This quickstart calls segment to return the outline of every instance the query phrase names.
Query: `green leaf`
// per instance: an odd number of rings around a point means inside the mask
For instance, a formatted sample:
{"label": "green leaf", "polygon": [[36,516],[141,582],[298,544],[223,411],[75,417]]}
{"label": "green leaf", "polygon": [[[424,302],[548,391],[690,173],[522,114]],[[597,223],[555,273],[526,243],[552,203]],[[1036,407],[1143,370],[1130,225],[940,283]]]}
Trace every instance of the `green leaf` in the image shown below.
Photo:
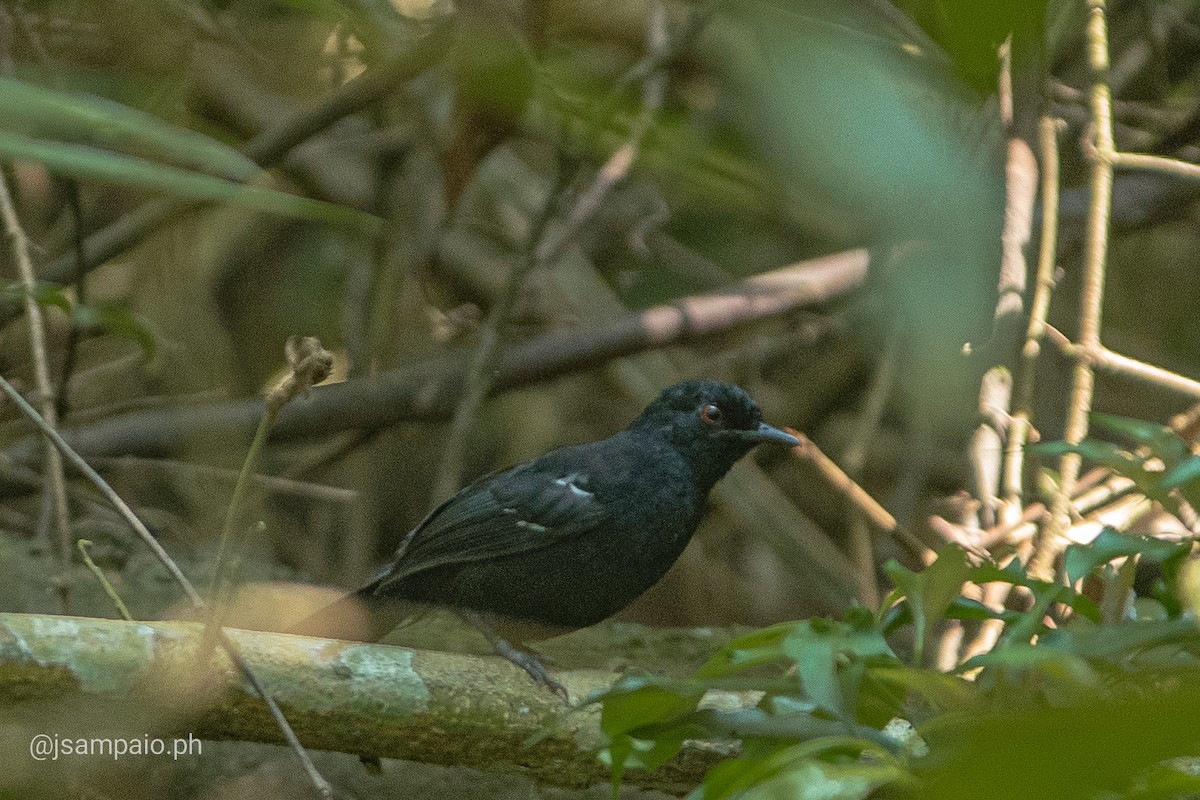
{"label": "green leaf", "polygon": [[1094,439],[1086,439],[1075,445],[1063,441],[1047,442],[1030,445],[1027,450],[1034,454],[1059,456],[1069,453],[1076,453],[1090,460],[1106,466],[1124,476],[1131,467],[1140,468],[1144,460],[1115,443]]}
{"label": "green leaf", "polygon": [[118,303],[104,303],[97,306],[77,306],[74,311],[73,318],[76,325],[83,329],[98,328],[109,334],[132,341],[139,345],[142,351],[144,361],[151,361],[157,353],[157,342],[147,320]]}
{"label": "green leaf", "polygon": [[696,673],[696,677],[703,679],[719,677],[771,663],[782,662],[786,657],[782,643],[800,623],[789,622],[775,625],[752,632],[733,641],[723,647],[708,660]]}
{"label": "green leaf", "polygon": [[[787,797],[795,800],[825,798],[829,800],[844,798],[862,798],[880,784],[900,777],[895,766],[875,763],[864,763],[844,765],[828,764],[815,759],[833,751],[854,755],[867,750],[877,756],[886,753],[875,744],[851,737],[826,737],[797,744],[781,745],[756,758],[744,758],[723,762],[713,767],[706,776],[703,784],[689,796],[689,800],[723,800],[736,797]],[[769,785],[782,777],[796,779],[786,781],[788,787]]]}
{"label": "green leaf", "polygon": [[822,619],[814,619],[796,625],[783,643],[784,652],[794,664],[805,694],[822,709],[840,718],[845,718],[854,707],[859,683],[864,673],[862,666],[864,662],[879,658],[897,661],[880,633],[873,629],[856,628],[846,624]]}
{"label": "green leaf", "polygon": [[682,694],[640,678],[624,678],[599,698],[601,705],[601,730],[610,737],[632,732],[649,725],[667,722],[681,717],[695,710],[704,691]]}
{"label": "green leaf", "polygon": [[1137,621],[1105,626],[1072,626],[1048,632],[1039,641],[1039,648],[1064,652],[1087,658],[1126,662],[1139,653],[1155,647],[1172,644],[1190,648],[1200,645],[1200,634],[1197,630],[1195,619],[1188,618],[1152,621]]}
{"label": "green leaf", "polygon": [[1073,584],[1090,573],[1098,566],[1120,557],[1126,557],[1138,554],[1151,559],[1163,562],[1185,558],[1192,548],[1192,541],[1172,542],[1159,539],[1120,533],[1110,528],[1105,528],[1089,545],[1071,544],[1064,555],[1064,565],[1069,582]]}
{"label": "green leaf", "polygon": [[947,609],[944,615],[945,619],[953,619],[967,621],[980,621],[990,619],[999,619],[1010,623],[1020,617],[1020,612],[1007,609],[996,611],[976,600],[959,596],[953,601]]}
{"label": "green leaf", "polygon": [[1138,788],[1124,796],[1126,800],[1168,800],[1168,798],[1190,798],[1200,796],[1200,765],[1195,757],[1172,760],[1155,765],[1148,770],[1143,777]]}
{"label": "green leaf", "polygon": [[164,192],[188,199],[203,201],[228,202],[253,210],[308,219],[366,230],[374,228],[379,222],[376,218],[353,209],[252,185],[245,185],[164,165],[155,164],[139,158],[104,151],[82,145],[40,141],[14,134],[0,133],[0,157],[38,160],[50,171],[80,178]]}
{"label": "green leaf", "polygon": [[1094,685],[1098,679],[1094,671],[1085,658],[1077,654],[1061,649],[1056,649],[1022,642],[1003,648],[999,648],[971,658],[960,667],[960,671],[965,672],[981,667],[1004,667],[1019,672],[1053,663],[1061,673],[1069,676],[1075,681],[1089,686]]}
{"label": "green leaf", "polygon": [[[1051,597],[1053,602],[1062,603],[1092,622],[1100,623],[1101,613],[1099,607],[1089,598],[1064,585],[1040,581],[1029,577],[1019,563],[1014,560],[1003,569],[991,564],[985,564],[971,569],[968,580],[977,583],[1004,582],[1030,589],[1037,598]],[[1028,617],[1029,612],[1025,612],[1021,617]]]}
{"label": "green leaf", "polygon": [[[38,281],[34,285],[33,296],[38,305],[44,308],[50,306],[57,307],[69,315],[72,313],[72,305],[61,286],[53,283]],[[17,282],[13,282],[4,287],[0,293],[0,297],[21,301],[28,295],[24,284]]]}
{"label": "green leaf", "polygon": [[703,690],[682,694],[660,685],[654,679],[627,677],[618,681],[614,686],[590,699],[601,704],[601,729],[608,739],[608,745],[597,755],[611,767],[613,795],[618,793],[624,771],[628,768],[654,769],[677,754],[685,739],[697,735],[691,726],[674,724],[695,710],[703,694]]}
{"label": "green leaf", "polygon": [[1162,488],[1168,490],[1181,487],[1200,477],[1200,456],[1193,455],[1181,461],[1163,475],[1160,482]]}
{"label": "green leaf", "polygon": [[830,763],[813,759],[799,763],[743,795],[743,800],[841,800],[858,800],[875,795],[875,790],[886,784],[904,784],[912,781],[911,773],[896,765],[883,765],[871,762],[848,762]]}
{"label": "green leaf", "polygon": [[923,659],[925,642],[928,628],[942,619],[947,610],[959,595],[971,569],[964,550],[954,545],[949,545],[940,551],[936,560],[920,572],[914,573],[893,560],[883,566],[896,588],[893,594],[907,597],[912,610],[915,636],[914,649],[914,662],[919,664]]}
{"label": "green leaf", "polygon": [[1188,447],[1185,441],[1169,427],[1156,423],[1144,420],[1100,413],[1091,413],[1090,418],[1092,423],[1099,427],[1127,437],[1146,446],[1169,466],[1188,455]]}
{"label": "green leaf", "polygon": [[794,662],[804,690],[808,697],[820,707],[840,718],[846,714],[835,661],[836,645],[833,637],[815,632],[809,629],[798,629],[785,640],[784,647],[787,654]]}
{"label": "green leaf", "polygon": [[1013,796],[1028,800],[1055,800],[1114,797],[1112,792],[1128,787],[1134,775],[1167,759],[1196,754],[1195,720],[1200,713],[1200,674],[1194,668],[1173,670],[1169,674],[1120,672],[1065,705],[1023,701],[1003,683],[997,684],[994,705],[989,709],[944,715],[918,729],[937,759],[924,770],[921,797],[984,800]]}
{"label": "green leaf", "polygon": [[85,144],[117,150],[138,152],[143,156],[237,181],[248,180],[260,171],[258,165],[234,148],[197,132],[177,127],[142,111],[107,99],[48,89],[19,80],[0,78],[0,128],[38,138],[67,139],[79,144]]}
{"label": "green leaf", "polygon": [[1195,508],[1200,508],[1200,482],[1195,479],[1200,476],[1200,456],[1189,456],[1176,464],[1161,477],[1159,484],[1162,489],[1166,491],[1177,489],[1187,502]]}
{"label": "green leaf", "polygon": [[1036,444],[1027,448],[1029,452],[1046,455],[1062,455],[1068,453],[1077,453],[1085,458],[1107,467],[1117,473],[1132,480],[1147,497],[1163,504],[1170,510],[1176,511],[1178,503],[1162,485],[1163,472],[1145,469],[1145,459],[1113,443],[1094,439],[1087,439],[1077,445],[1072,445],[1065,442],[1052,442]]}
{"label": "green leaf", "polygon": [[926,669],[913,668],[898,664],[892,666],[874,666],[868,671],[871,680],[918,696],[931,706],[940,711],[972,707],[980,701],[980,694],[976,685],[957,676]]}

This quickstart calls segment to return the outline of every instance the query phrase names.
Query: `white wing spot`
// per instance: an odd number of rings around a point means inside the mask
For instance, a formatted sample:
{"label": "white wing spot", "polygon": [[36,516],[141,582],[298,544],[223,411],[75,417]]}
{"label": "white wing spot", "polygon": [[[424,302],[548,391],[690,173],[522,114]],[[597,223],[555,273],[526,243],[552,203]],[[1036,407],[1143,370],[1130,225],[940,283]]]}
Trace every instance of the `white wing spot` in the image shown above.
{"label": "white wing spot", "polygon": [[548,532],[548,528],[542,525],[524,520],[517,520],[515,523],[518,527],[531,530],[537,533],[544,533]]}
{"label": "white wing spot", "polygon": [[592,497],[593,493],[586,490],[577,485],[576,481],[581,480],[586,480],[586,476],[579,473],[572,473],[568,475],[555,480],[555,484],[567,488],[575,495],[579,497]]}

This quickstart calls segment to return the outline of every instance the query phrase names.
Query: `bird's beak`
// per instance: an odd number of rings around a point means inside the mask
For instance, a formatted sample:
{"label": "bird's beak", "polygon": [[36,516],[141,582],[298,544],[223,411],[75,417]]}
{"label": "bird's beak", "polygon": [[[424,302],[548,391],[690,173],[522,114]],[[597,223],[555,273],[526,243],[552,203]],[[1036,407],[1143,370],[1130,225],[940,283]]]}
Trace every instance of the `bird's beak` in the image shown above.
{"label": "bird's beak", "polygon": [[758,443],[773,443],[793,447],[801,444],[800,440],[791,434],[765,423],[760,423],[757,429],[741,432],[745,439]]}

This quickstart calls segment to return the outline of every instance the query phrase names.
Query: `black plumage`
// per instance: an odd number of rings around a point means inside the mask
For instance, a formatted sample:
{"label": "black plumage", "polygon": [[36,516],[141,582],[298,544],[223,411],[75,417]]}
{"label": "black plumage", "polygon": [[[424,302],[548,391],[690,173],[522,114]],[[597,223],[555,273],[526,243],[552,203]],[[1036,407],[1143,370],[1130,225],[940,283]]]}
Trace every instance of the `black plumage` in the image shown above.
{"label": "black plumage", "polygon": [[449,606],[482,629],[499,652],[551,687],[562,691],[533,654],[512,646],[495,630],[498,623],[563,631],[592,625],[618,612],[658,581],[682,553],[701,521],[710,489],[734,464],[760,442],[799,444],[794,437],[763,422],[760,409],[741,387],[693,379],[665,389],[628,428],[602,441],[560,449],[475,481],[431,512],[403,541],[393,561],[367,585],[307,619],[293,632],[340,636],[365,608],[370,623],[353,638],[379,639],[420,605]]}

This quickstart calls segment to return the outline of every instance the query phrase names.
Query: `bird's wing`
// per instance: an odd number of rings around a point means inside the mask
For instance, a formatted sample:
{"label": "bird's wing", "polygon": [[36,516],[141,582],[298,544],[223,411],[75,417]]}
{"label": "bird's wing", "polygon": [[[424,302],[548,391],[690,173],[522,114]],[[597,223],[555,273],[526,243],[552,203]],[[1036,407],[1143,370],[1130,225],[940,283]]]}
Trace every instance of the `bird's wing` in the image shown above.
{"label": "bird's wing", "polygon": [[604,517],[604,506],[589,489],[587,473],[535,466],[537,462],[477,480],[436,509],[412,532],[401,547],[397,559],[378,577],[376,591],[406,576],[438,566],[499,558],[542,548],[573,537],[598,525]]}

